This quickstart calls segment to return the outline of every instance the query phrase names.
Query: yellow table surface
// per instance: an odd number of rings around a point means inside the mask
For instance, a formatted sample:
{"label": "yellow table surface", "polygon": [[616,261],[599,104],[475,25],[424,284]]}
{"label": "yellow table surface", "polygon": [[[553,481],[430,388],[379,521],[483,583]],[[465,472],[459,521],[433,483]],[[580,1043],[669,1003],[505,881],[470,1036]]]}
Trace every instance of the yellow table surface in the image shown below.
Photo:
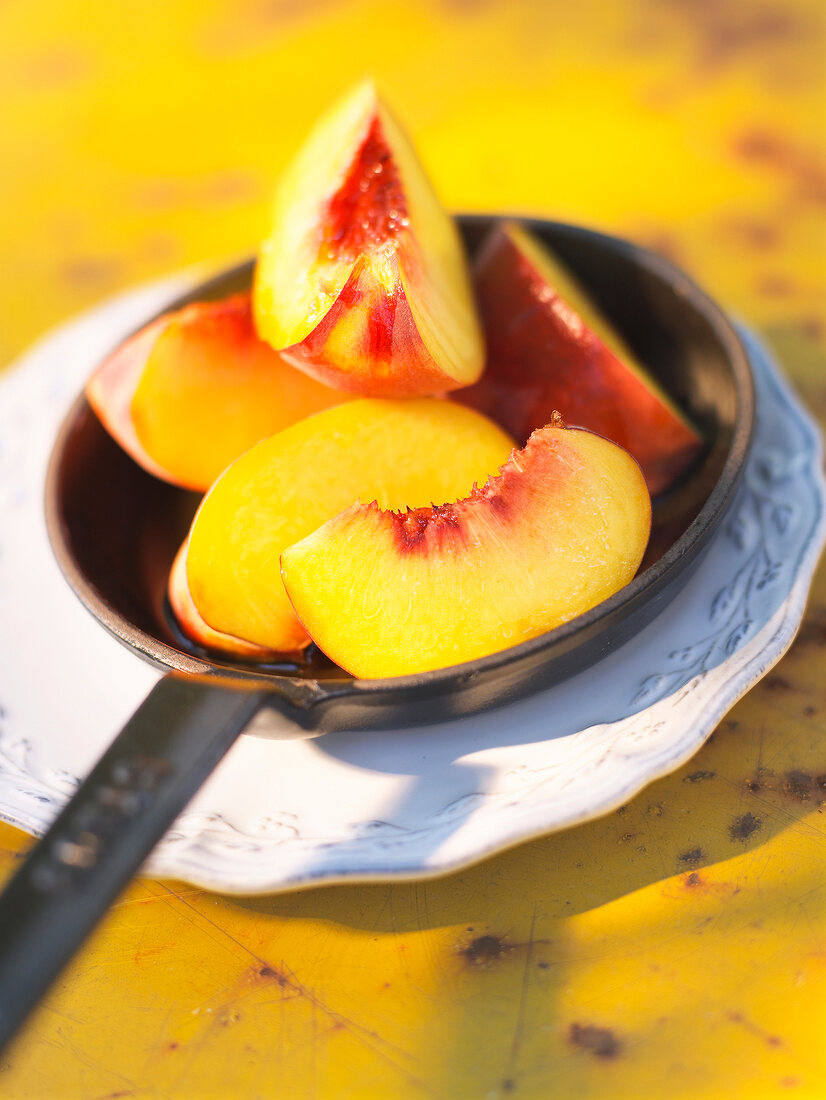
{"label": "yellow table surface", "polygon": [[[694,760],[605,819],[526,844],[460,874],[420,884],[333,887],[258,899],[229,899],[173,882],[136,881],[0,1060],[0,1097],[23,1098],[501,1098],[826,1097],[826,574],[820,569],[799,639],[783,662],[733,710]],[[252,250],[264,231],[269,191],[279,171],[322,106],[366,72],[379,76],[407,125],[450,208],[533,212],[619,232],[668,254],[768,339],[815,414],[826,416],[826,157],[826,11],[821,0],[446,1],[224,0],[6,0],[0,7],[0,210],[0,361],[5,362],[55,322],[130,284],[203,260],[218,265]],[[3,826],[2,870],[8,874],[31,840]]]}

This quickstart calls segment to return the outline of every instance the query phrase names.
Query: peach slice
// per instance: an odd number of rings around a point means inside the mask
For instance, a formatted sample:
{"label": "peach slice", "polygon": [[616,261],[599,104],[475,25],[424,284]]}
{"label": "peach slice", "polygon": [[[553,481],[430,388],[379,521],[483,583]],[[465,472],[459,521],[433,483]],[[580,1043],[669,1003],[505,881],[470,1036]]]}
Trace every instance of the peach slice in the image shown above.
{"label": "peach slice", "polygon": [[257,331],[292,363],[330,385],[372,396],[401,397],[443,393],[476,381],[483,368],[483,344],[462,248],[454,223],[442,208],[407,137],[369,82],[361,85],[319,122],[281,180],[274,199],[271,234],[261,248],[255,279],[254,304]]}
{"label": "peach slice", "polygon": [[316,414],[252,448],[232,464],[207,494],[192,524],[187,561],[188,587],[197,610],[211,628],[277,651],[295,651],[310,641],[289,603],[280,575],[279,556],[284,548],[301,539],[360,498],[397,508],[467,495],[475,481],[483,481],[504,462],[514,444],[504,432],[481,414],[445,400],[419,399],[405,401],[362,399]]}
{"label": "peach slice", "polygon": [[235,658],[258,662],[271,660],[279,655],[275,652],[213,629],[202,618],[192,599],[187,580],[186,563],[189,541],[187,538],[177,553],[169,576],[168,593],[170,605],[180,629],[191,641],[204,648],[214,652],[227,654]]}
{"label": "peach slice", "polygon": [[652,495],[662,492],[694,463],[703,447],[701,438],[669,397],[662,391],[563,265],[525,228],[511,221],[495,230],[477,259],[474,275],[486,333],[489,357],[485,374],[477,384],[457,395],[457,399],[495,418],[521,443],[557,409],[568,424],[589,428],[625,447],[639,461]]}
{"label": "peach slice", "polygon": [[116,350],[89,379],[86,391],[90,404],[114,439],[144,468],[156,476],[187,488],[204,491],[231,461],[255,443],[314,412],[349,400],[349,395],[325,386],[296,370],[256,335],[252,319],[250,294],[239,294],[221,301],[195,303],[152,322]]}
{"label": "peach slice", "polygon": [[403,512],[382,511],[376,503],[355,505],[282,553],[282,570],[287,594],[311,637],[330,658],[356,677],[373,678],[403,675],[449,666],[493,653],[554,628],[604,600],[632,579],[643,557],[650,530],[651,502],[639,465],[622,448],[591,432],[550,425],[534,432],[524,450],[513,454],[499,475],[458,503]]}

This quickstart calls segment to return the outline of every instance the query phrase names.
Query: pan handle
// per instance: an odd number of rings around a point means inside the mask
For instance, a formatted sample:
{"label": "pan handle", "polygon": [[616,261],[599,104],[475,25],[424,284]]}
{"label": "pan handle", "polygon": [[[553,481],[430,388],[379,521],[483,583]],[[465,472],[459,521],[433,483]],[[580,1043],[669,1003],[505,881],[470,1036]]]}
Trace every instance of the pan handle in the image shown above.
{"label": "pan handle", "polygon": [[6,1044],[172,823],[238,737],[250,718],[267,702],[279,703],[270,690],[260,687],[228,687],[212,678],[170,673],[160,680],[14,875],[0,897],[0,1049]]}

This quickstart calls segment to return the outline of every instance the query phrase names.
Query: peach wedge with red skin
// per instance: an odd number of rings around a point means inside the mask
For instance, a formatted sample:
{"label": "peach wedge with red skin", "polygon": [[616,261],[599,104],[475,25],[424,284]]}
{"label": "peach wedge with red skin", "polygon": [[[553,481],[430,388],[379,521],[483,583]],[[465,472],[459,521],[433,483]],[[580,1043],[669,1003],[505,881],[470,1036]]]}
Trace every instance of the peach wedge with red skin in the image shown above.
{"label": "peach wedge with red skin", "polygon": [[463,252],[456,227],[439,202],[409,140],[369,82],[358,87],[318,123],[281,180],[274,199],[271,232],[261,249],[256,271],[254,297],[256,323],[260,335],[299,368],[331,385],[370,396],[405,397],[444,393],[476,381],[484,367],[482,338]]}
{"label": "peach wedge with red skin", "polygon": [[479,255],[473,272],[486,335],[489,362],[479,383],[457,395],[457,399],[495,418],[521,443],[557,409],[568,424],[589,428],[626,448],[639,462],[653,496],[665,490],[696,461],[703,447],[700,437],[671,399],[661,390],[570,273],[543,244],[518,223],[510,222],[496,228]]}
{"label": "peach wedge with red skin", "polygon": [[417,673],[477,659],[553,629],[606,599],[632,579],[641,562],[650,531],[651,500],[638,465],[624,450],[594,433],[550,425],[533,433],[523,452],[514,452],[499,475],[458,503],[404,512],[383,511],[375,504],[357,504],[281,554],[286,591],[310,636],[332,660],[356,677],[371,679]]}
{"label": "peach wedge with red skin", "polygon": [[291,607],[281,580],[279,561],[281,550],[306,536],[357,500],[379,500],[383,506],[396,508],[466,495],[474,483],[483,481],[506,460],[513,443],[501,429],[480,414],[446,400],[424,398],[407,400],[361,399],[321,412],[256,445],[232,464],[210,489],[193,521],[186,558],[188,587],[199,615],[213,629],[272,650],[291,652],[309,644],[309,637]]}
{"label": "peach wedge with red skin", "polygon": [[205,490],[230,462],[251,446],[305,416],[350,399],[348,394],[329,388],[294,369],[256,334],[252,319],[250,294],[239,294],[219,301],[195,303],[161,317],[130,338],[103,363],[86,385],[87,398],[109,433],[148,472],[174,484],[200,491]]}

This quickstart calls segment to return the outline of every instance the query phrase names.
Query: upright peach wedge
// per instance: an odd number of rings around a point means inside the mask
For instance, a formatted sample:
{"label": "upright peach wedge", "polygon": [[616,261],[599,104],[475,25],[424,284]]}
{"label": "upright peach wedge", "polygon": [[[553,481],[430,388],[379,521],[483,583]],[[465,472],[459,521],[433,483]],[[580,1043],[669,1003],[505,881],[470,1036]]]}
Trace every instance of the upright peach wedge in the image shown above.
{"label": "upright peach wedge", "polygon": [[156,476],[187,488],[204,491],[229,463],[256,442],[310,414],[350,399],[348,394],[327,387],[296,370],[255,334],[249,294],[240,294],[221,301],[196,303],[158,319],[127,341],[103,363],[86,385],[87,398],[111,436],[143,467]]}
{"label": "upright peach wedge", "polygon": [[677,407],[657,385],[565,267],[525,228],[511,221],[496,229],[479,256],[475,268],[476,289],[485,326],[488,351],[488,364],[481,381],[456,397],[495,418],[521,443],[557,409],[568,424],[589,428],[625,447],[639,462],[653,496],[664,490],[694,463],[702,448],[702,440]]}
{"label": "upright peach wedge", "polygon": [[443,393],[476,381],[483,368],[483,346],[461,245],[455,226],[441,206],[408,139],[369,82],[360,86],[319,122],[281,180],[274,201],[271,234],[262,247],[256,271],[254,303],[257,331],[297,367],[329,384],[367,395],[401,397]]}
{"label": "upright peach wedge", "polygon": [[643,556],[650,529],[651,503],[639,466],[625,451],[594,433],[550,425],[533,433],[523,452],[514,452],[499,476],[457,503],[403,512],[382,511],[376,503],[355,505],[282,553],[282,569],[287,593],[311,637],[329,657],[356,677],[373,678],[415,673],[468,661],[508,647],[556,627],[607,598],[633,578]]}
{"label": "upright peach wedge", "polygon": [[466,495],[476,481],[483,481],[506,460],[513,442],[495,425],[480,414],[442,399],[399,400],[362,399],[316,414],[254,447],[230,466],[206,496],[193,522],[187,559],[188,586],[197,611],[211,628],[273,650],[295,651],[310,641],[288,601],[280,575],[279,557],[283,549],[302,538],[360,498],[396,508]]}

